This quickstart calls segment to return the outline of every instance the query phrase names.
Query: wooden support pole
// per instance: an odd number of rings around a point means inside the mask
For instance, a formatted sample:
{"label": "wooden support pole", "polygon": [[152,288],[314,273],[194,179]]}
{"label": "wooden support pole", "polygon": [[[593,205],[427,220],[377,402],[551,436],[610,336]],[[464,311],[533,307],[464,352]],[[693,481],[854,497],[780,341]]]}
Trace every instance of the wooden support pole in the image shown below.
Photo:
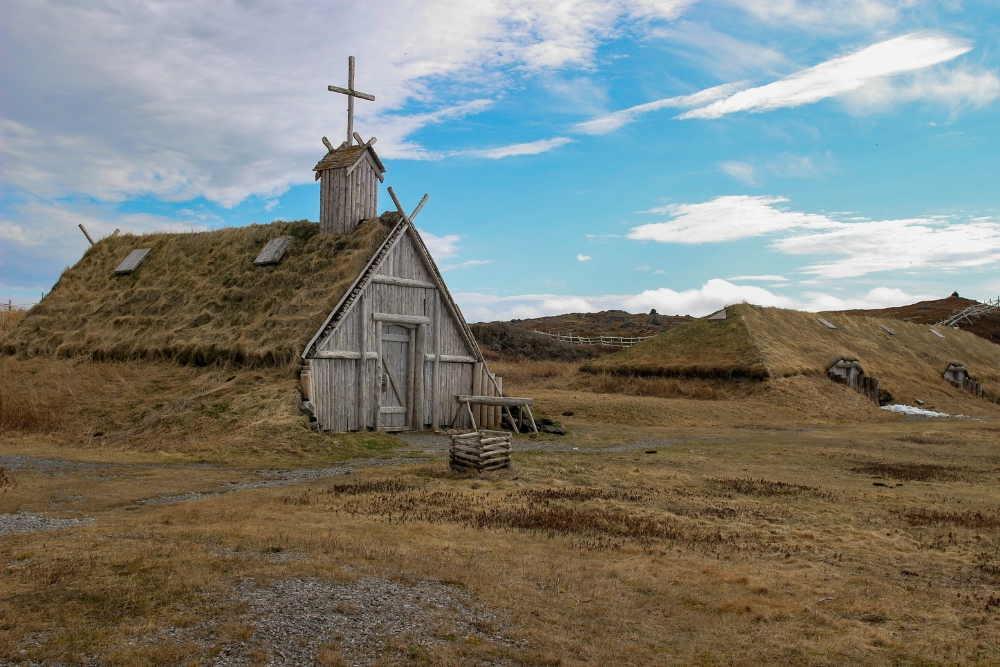
{"label": "wooden support pole", "polygon": [[362,294],[357,305],[359,325],[358,329],[359,345],[361,356],[357,363],[358,419],[357,430],[366,431],[369,413],[367,384],[368,372],[367,349],[367,313],[368,299]]}
{"label": "wooden support pole", "polygon": [[[477,396],[482,395],[482,373],[483,365],[481,362],[473,365],[472,384],[472,394]],[[475,419],[476,423],[481,423],[482,419],[481,419],[480,407],[478,404],[474,410],[469,410],[473,417],[480,417],[479,419]]]}
{"label": "wooden support pole", "polygon": [[[351,147],[353,140],[353,126],[354,104],[354,94],[348,94],[348,115],[347,138],[347,145]],[[353,93],[354,89],[355,69],[355,56],[349,56],[349,67],[348,90]]]}
{"label": "wooden support pole", "polygon": [[381,406],[383,373],[382,350],[382,321],[376,321],[376,336],[377,354],[375,374],[375,379],[374,431],[382,431],[381,414]]}
{"label": "wooden support pole", "polygon": [[416,387],[416,357],[416,329],[409,329],[408,360],[408,364],[406,381],[407,389],[407,416],[408,426],[412,428],[417,428],[415,401]]}
{"label": "wooden support pole", "polygon": [[92,245],[96,244],[82,223],[78,225],[81,230],[91,245]]}
{"label": "wooden support pole", "polygon": [[433,341],[434,357],[432,379],[431,402],[432,400],[432,427],[436,429],[439,425],[438,406],[438,398],[439,386],[441,382],[440,369],[441,345],[441,319],[440,315],[441,303],[439,290],[434,289],[434,308]]}

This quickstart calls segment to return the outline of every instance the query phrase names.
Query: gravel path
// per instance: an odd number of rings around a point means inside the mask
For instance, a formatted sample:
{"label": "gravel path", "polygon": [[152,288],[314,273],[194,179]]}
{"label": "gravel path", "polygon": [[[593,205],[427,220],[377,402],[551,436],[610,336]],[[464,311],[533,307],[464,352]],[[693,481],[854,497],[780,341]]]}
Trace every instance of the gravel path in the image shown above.
{"label": "gravel path", "polygon": [[84,524],[94,523],[94,518],[64,519],[47,518],[40,515],[28,512],[22,512],[17,514],[0,514],[0,536],[48,530],[54,530]]}
{"label": "gravel path", "polygon": [[339,651],[349,665],[364,666],[376,663],[386,651],[405,650],[408,654],[471,638],[500,645],[515,646],[515,642],[505,638],[495,616],[478,608],[471,598],[455,588],[435,582],[419,582],[411,586],[392,580],[377,578],[365,578],[349,584],[337,584],[312,578],[277,581],[266,587],[258,587],[252,580],[241,583],[235,591],[236,599],[248,604],[248,619],[256,628],[254,635],[245,641],[224,646],[210,663],[223,667],[251,665],[254,651],[264,650],[268,656],[266,664],[272,666],[315,664],[324,651]]}

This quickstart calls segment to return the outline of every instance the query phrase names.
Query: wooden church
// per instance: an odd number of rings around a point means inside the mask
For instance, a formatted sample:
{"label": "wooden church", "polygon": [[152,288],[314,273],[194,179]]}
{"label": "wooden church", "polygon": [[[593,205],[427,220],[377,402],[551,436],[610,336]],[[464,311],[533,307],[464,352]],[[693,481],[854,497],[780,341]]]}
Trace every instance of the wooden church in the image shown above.
{"label": "wooden church", "polygon": [[378,187],[387,170],[374,150],[375,138],[365,142],[353,131],[353,98],[375,99],[353,89],[353,57],[348,89],[329,88],[348,95],[348,138],[337,148],[324,138],[328,151],[314,168],[320,187],[320,222],[283,222],[184,234],[114,235],[94,242],[76,265],[66,271],[50,293],[3,342],[3,353],[25,356],[49,355],[100,360],[167,359],[191,365],[231,364],[285,368],[300,375],[305,410],[312,413],[317,428],[324,431],[401,430],[443,427],[500,427],[503,415],[514,422],[508,406],[524,404],[525,399],[502,398],[502,379],[491,374],[471,331],[413,222],[428,196],[408,216],[389,187],[397,211],[378,215]]}

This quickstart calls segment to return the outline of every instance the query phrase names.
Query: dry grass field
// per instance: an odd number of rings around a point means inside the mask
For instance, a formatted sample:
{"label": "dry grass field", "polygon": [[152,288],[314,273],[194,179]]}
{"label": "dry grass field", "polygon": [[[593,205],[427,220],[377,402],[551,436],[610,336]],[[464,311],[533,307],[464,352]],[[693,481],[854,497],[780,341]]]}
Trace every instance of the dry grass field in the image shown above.
{"label": "dry grass field", "polygon": [[997,664],[1000,649],[1000,408],[986,401],[965,400],[962,419],[929,420],[890,416],[841,386],[807,375],[747,383],[582,373],[569,363],[496,361],[491,365],[517,393],[537,397],[537,413],[564,422],[569,435],[516,438],[512,469],[471,477],[449,472],[440,439],[433,436],[319,435],[308,431],[281,374],[139,362],[103,363],[7,359],[0,371],[0,527],[0,664],[198,665],[202,664],[593,665],[980,665]]}

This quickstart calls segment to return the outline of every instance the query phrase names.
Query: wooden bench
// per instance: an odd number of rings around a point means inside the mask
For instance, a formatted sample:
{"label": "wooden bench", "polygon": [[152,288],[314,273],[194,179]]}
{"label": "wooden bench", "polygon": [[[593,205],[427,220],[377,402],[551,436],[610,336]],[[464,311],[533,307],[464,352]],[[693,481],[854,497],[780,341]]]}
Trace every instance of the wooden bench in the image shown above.
{"label": "wooden bench", "polygon": [[[532,398],[516,397],[488,396],[456,395],[456,400],[459,405],[451,421],[453,425],[464,407],[467,411],[471,421],[473,430],[477,430],[477,425],[471,408],[471,404],[502,407],[514,431],[519,433],[524,416],[526,410],[532,430],[535,435],[539,433],[531,412],[530,407],[534,402]],[[524,409],[519,411],[519,421],[515,421],[509,407],[518,407]]]}

